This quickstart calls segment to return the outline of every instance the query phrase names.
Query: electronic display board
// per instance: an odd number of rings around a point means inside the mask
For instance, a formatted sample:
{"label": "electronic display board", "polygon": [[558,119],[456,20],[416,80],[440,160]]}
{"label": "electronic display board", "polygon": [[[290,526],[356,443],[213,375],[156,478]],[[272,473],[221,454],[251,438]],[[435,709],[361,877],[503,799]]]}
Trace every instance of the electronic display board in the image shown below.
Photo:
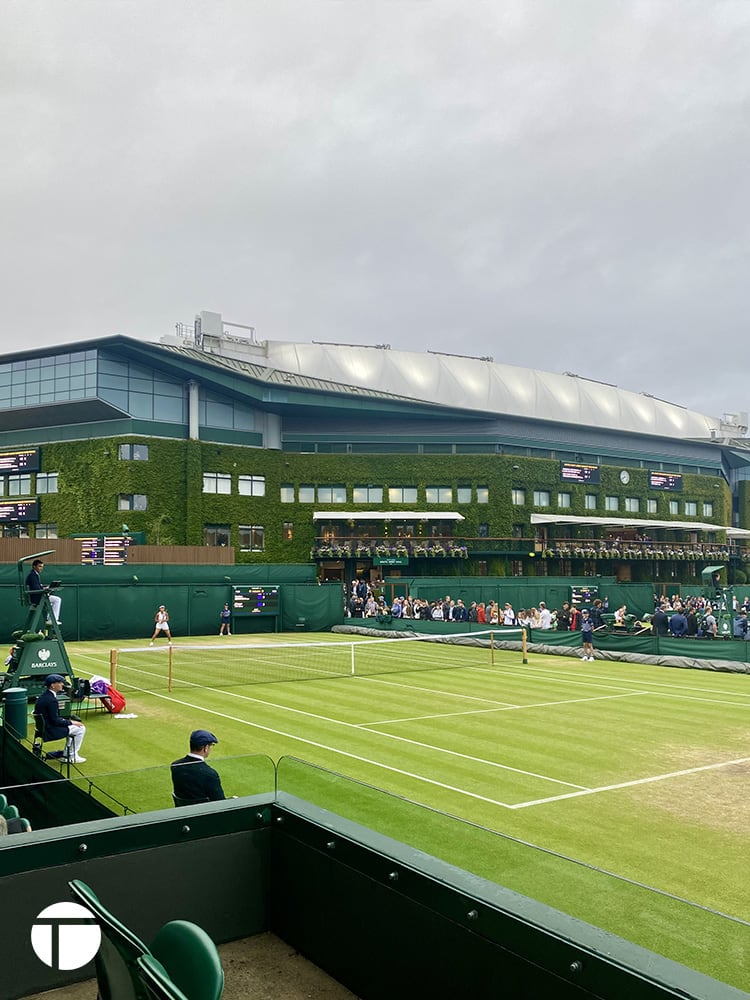
{"label": "electronic display board", "polygon": [[600,484],[600,468],[596,465],[592,465],[573,463],[561,463],[561,480],[567,482],[572,482],[596,484]]}
{"label": "electronic display board", "polygon": [[130,543],[130,538],[122,535],[98,535],[80,539],[81,545],[81,564],[86,565],[124,565],[127,561],[128,547]]}
{"label": "electronic display board", "polygon": [[572,586],[570,589],[570,602],[573,607],[590,607],[599,595],[599,585],[594,586]]}
{"label": "electronic display board", "polygon": [[35,522],[39,521],[39,502],[35,499],[30,500],[10,501],[0,501],[0,523]]}
{"label": "electronic display board", "polygon": [[656,472],[649,472],[649,488],[657,490],[672,491],[682,491],[683,487],[683,478],[681,474],[677,474]]}
{"label": "electronic display board", "polygon": [[33,448],[14,450],[0,450],[0,474],[9,474],[21,472],[35,472],[40,470],[40,448]]}
{"label": "electronic display board", "polygon": [[280,610],[279,605],[279,588],[271,586],[267,587],[247,587],[233,586],[233,595],[232,607],[234,616],[269,615],[278,615]]}

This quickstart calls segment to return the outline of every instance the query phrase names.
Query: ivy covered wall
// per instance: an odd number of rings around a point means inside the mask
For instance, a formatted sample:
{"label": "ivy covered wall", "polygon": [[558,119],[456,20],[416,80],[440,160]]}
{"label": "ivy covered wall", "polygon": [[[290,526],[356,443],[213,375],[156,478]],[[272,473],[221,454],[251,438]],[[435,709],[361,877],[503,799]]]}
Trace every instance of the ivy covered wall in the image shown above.
{"label": "ivy covered wall", "polygon": [[[237,546],[237,526],[262,526],[265,530],[265,551],[238,553],[238,561],[279,563],[307,561],[319,530],[312,522],[313,510],[399,510],[458,510],[466,519],[455,526],[456,536],[476,539],[483,524],[490,538],[509,538],[519,524],[525,537],[533,535],[530,518],[533,511],[604,517],[604,496],[619,497],[619,515],[684,521],[684,500],[697,502],[696,520],[730,524],[731,498],[728,489],[713,476],[684,475],[682,493],[648,490],[648,471],[629,467],[630,482],[624,486],[619,479],[620,466],[601,466],[601,485],[561,482],[559,460],[502,455],[331,455],[287,453],[233,445],[151,438],[110,438],[42,445],[42,472],[58,472],[58,493],[40,497],[40,521],[56,524],[59,537],[88,532],[118,532],[123,522],[133,531],[145,531],[148,543],[201,545],[205,525],[230,525],[230,544]],[[361,504],[281,503],[281,485],[293,486],[295,498],[301,485],[345,485],[349,499],[354,486],[381,485],[386,498],[389,485],[417,487],[416,504]],[[232,476],[231,495],[203,493],[203,473],[218,473]],[[237,481],[239,475],[265,477],[265,496],[239,496]],[[148,461],[120,460],[118,444],[126,441],[148,444]],[[424,490],[429,486],[452,486],[454,501],[427,507]],[[591,537],[591,528],[550,527],[550,537]],[[118,509],[119,496],[147,496],[147,510]],[[532,501],[535,489],[550,493],[550,507],[538,509]],[[746,489],[741,490],[741,523],[750,523],[750,503]],[[457,504],[455,491],[462,486],[472,486],[472,503]],[[630,515],[624,510],[626,496],[640,500],[640,511]],[[491,573],[506,573],[507,561],[498,557],[488,568]],[[512,504],[513,488],[526,490],[524,505]],[[584,500],[585,493],[597,494],[597,509],[586,510]],[[477,503],[476,487],[487,487],[489,503]],[[558,509],[558,493],[570,494],[570,507]],[[657,499],[657,514],[646,513],[646,498]],[[669,514],[669,500],[679,501],[680,514]],[[703,517],[703,503],[713,504],[713,517]],[[284,538],[283,523],[293,524],[292,539]]]}

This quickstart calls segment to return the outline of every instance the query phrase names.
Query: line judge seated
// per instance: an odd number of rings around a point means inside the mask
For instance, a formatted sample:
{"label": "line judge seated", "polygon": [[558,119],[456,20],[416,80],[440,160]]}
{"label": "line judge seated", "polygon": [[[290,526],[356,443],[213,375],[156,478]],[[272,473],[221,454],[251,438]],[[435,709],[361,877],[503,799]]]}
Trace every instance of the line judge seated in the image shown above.
{"label": "line judge seated", "polygon": [[[58,694],[63,691],[65,683],[64,676],[57,674],[49,674],[45,680],[45,692],[37,699],[34,710],[34,714],[42,718],[44,725],[44,741],[55,741],[70,737],[72,741],[70,761],[77,764],[84,763],[86,759],[80,755],[81,746],[87,729],[81,721],[75,718],[68,720],[62,717],[59,709]],[[65,754],[65,750],[49,752],[48,757],[58,757],[62,758]]]}
{"label": "line judge seated", "polygon": [[218,801],[226,798],[218,773],[206,763],[206,759],[209,755],[213,746],[218,744],[218,739],[214,734],[206,730],[196,730],[191,733],[189,754],[171,763],[171,773],[174,796],[184,802]]}

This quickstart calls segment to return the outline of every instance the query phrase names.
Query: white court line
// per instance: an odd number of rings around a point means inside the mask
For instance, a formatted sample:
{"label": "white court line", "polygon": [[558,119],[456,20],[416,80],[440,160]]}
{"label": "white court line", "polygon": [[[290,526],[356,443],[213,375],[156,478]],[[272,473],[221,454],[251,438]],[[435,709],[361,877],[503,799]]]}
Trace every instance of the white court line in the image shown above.
{"label": "white court line", "polygon": [[564,705],[632,697],[651,694],[647,691],[632,691],[624,693],[611,695],[594,696],[590,698],[584,698],[538,703],[533,703],[526,705],[510,705],[485,709],[477,709],[451,713],[383,720],[377,720],[373,722],[355,724],[361,728],[372,726],[403,722],[422,721],[443,718],[510,711],[522,711],[528,709],[543,707],[555,707],[559,705]]}
{"label": "white court line", "polygon": [[[559,671],[532,665],[525,665],[521,668],[500,666],[492,668],[471,666],[464,669],[499,675],[498,674],[519,676],[519,668],[523,670],[522,676],[528,677],[533,680],[540,680],[554,678],[563,683],[572,683],[591,682],[595,684],[601,680],[614,682],[622,684],[642,684],[642,679],[625,676],[619,677],[613,677],[600,674],[590,674],[571,670]],[[691,691],[701,694],[717,694],[713,691],[708,691],[700,687],[665,683],[648,679],[648,688],[665,688],[670,691]],[[750,705],[750,690],[745,694],[740,691],[726,692],[732,697],[747,697]],[[633,667],[646,666],[655,666],[652,664],[626,664]],[[604,664],[612,661],[596,661]],[[737,705],[744,706],[744,702]],[[539,678],[533,675],[540,674]]]}
{"label": "white court line", "polygon": [[738,759],[672,772],[605,786],[602,786],[540,799],[509,805],[508,808],[513,810],[578,797],[656,782],[707,771],[719,769],[749,762],[750,757]]}
{"label": "white court line", "polygon": [[[326,723],[365,732],[370,732],[379,737],[408,744],[435,752],[470,761],[489,767],[520,774],[525,776],[537,778],[543,781],[583,790],[585,786],[540,774],[445,748],[405,738],[394,734],[384,733],[369,729],[365,726],[341,721],[261,699],[239,694],[233,694],[229,696],[236,700],[240,699],[291,713],[313,718]],[[360,759],[405,774],[411,774],[411,772],[403,772],[383,764],[345,752],[329,746],[324,746],[327,749]],[[154,695],[165,700],[171,700],[178,704],[187,704],[168,695],[164,695],[151,691],[135,688],[143,693]],[[241,720],[252,726],[273,733],[286,736],[291,735],[284,732],[275,730],[247,720]],[[222,696],[228,696],[224,690],[187,682],[203,691],[211,691]],[[324,745],[301,737],[292,737],[299,741],[320,747]],[[222,717],[233,718],[211,710],[205,710]],[[473,793],[465,792],[473,797],[484,798]],[[419,780],[431,781],[431,779],[423,778]],[[485,801],[492,802],[496,801],[489,798]],[[128,687],[135,687],[125,682]],[[431,782],[437,784],[442,784],[438,782]]]}
{"label": "white court line", "polygon": [[[509,804],[489,797],[399,768],[335,747],[266,726],[211,709],[155,692],[136,688],[140,692],[208,714],[293,740],[308,746],[312,746],[422,782],[503,808],[510,808]],[[359,779],[350,779],[356,782]]]}

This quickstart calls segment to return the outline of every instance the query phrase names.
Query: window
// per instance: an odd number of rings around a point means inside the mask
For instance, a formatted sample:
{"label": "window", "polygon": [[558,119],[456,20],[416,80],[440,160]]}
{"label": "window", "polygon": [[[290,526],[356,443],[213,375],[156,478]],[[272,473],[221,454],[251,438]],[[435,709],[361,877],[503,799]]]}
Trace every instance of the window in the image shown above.
{"label": "window", "polygon": [[569,509],[571,506],[571,494],[566,492],[565,493],[561,492],[562,493],[558,493],[557,502],[558,508],[565,509]]}
{"label": "window", "polygon": [[383,499],[383,490],[382,486],[366,485],[353,486],[353,502],[358,504],[375,503],[382,503]]}
{"label": "window", "polygon": [[713,517],[714,512],[712,503],[703,503],[702,511],[704,517]]}
{"label": "window", "polygon": [[204,546],[228,547],[230,540],[230,525],[213,525],[209,524],[204,526]]}
{"label": "window", "polygon": [[514,488],[512,491],[512,505],[524,505],[526,501],[525,489]]}
{"label": "window", "polygon": [[489,490],[488,486],[483,486],[481,485],[476,487],[476,502],[479,504],[485,504],[489,503]]}
{"label": "window", "polygon": [[654,499],[647,499],[646,504],[646,512],[649,514],[657,514],[657,501]]}
{"label": "window", "polygon": [[511,560],[511,575],[515,577],[520,577],[524,576],[523,561],[521,560]]}
{"label": "window", "polygon": [[550,504],[550,495],[549,491],[538,490],[540,491],[534,491],[533,496],[533,503],[535,507],[548,507]]}
{"label": "window", "polygon": [[445,503],[452,503],[453,499],[453,491],[451,487],[445,486],[427,486],[425,491],[426,495],[426,502],[430,504]]}
{"label": "window", "polygon": [[293,541],[293,522],[284,522],[282,529],[282,537],[284,541]]}
{"label": "window", "polygon": [[295,498],[294,487],[292,484],[282,484],[280,487],[280,503],[293,503]]}
{"label": "window", "polygon": [[388,487],[388,499],[390,503],[415,503],[417,500],[417,487],[396,487]]}
{"label": "window", "polygon": [[597,510],[597,494],[585,494],[584,501],[584,510]]}
{"label": "window", "polygon": [[697,516],[697,502],[693,501],[685,501],[684,508],[685,506],[685,516]]}
{"label": "window", "polygon": [[120,494],[118,498],[118,510],[130,510],[145,511],[147,508],[147,496],[136,494]]}
{"label": "window", "polygon": [[615,496],[605,496],[605,511],[619,511],[619,498]]}
{"label": "window", "polygon": [[56,539],[58,537],[57,530],[57,525],[52,523],[37,523],[35,531],[35,537],[40,538]]}
{"label": "window", "polygon": [[246,526],[240,525],[238,529],[239,544],[241,551],[248,551],[261,552],[265,550],[264,533],[265,529],[261,526]]}
{"label": "window", "polygon": [[638,498],[626,497],[624,502],[625,504],[625,511],[632,513],[638,513],[640,510],[640,503]]}
{"label": "window", "polygon": [[7,492],[8,496],[29,496],[31,493],[31,476],[27,474],[25,475],[11,475],[7,477]]}
{"label": "window", "polygon": [[318,498],[318,503],[339,504],[347,503],[347,491],[344,485],[338,485],[324,485],[318,486],[317,492]]}
{"label": "window", "polygon": [[50,494],[58,492],[58,473],[38,473],[36,477],[36,490],[37,494]]}
{"label": "window", "polygon": [[488,576],[488,565],[487,561],[483,560],[479,560],[477,563],[477,572],[478,576]]}
{"label": "window", "polygon": [[489,523],[480,523],[478,526],[478,537],[483,538],[489,537]]}
{"label": "window", "polygon": [[669,500],[669,514],[675,516],[679,514],[679,502],[675,500]]}
{"label": "window", "polygon": [[315,487],[311,484],[304,484],[299,486],[298,493],[298,501],[304,503],[315,503]]}
{"label": "window", "polygon": [[119,444],[119,460],[149,461],[149,449],[148,445],[140,444]]}
{"label": "window", "polygon": [[245,475],[238,476],[238,491],[240,495],[261,497],[265,496],[266,490],[266,484],[265,477],[261,476]]}
{"label": "window", "polygon": [[457,489],[457,503],[462,504],[469,504],[472,500],[472,490],[471,486],[459,486]]}
{"label": "window", "polygon": [[214,473],[203,473],[203,493],[210,494],[231,494],[232,478],[230,474]]}

